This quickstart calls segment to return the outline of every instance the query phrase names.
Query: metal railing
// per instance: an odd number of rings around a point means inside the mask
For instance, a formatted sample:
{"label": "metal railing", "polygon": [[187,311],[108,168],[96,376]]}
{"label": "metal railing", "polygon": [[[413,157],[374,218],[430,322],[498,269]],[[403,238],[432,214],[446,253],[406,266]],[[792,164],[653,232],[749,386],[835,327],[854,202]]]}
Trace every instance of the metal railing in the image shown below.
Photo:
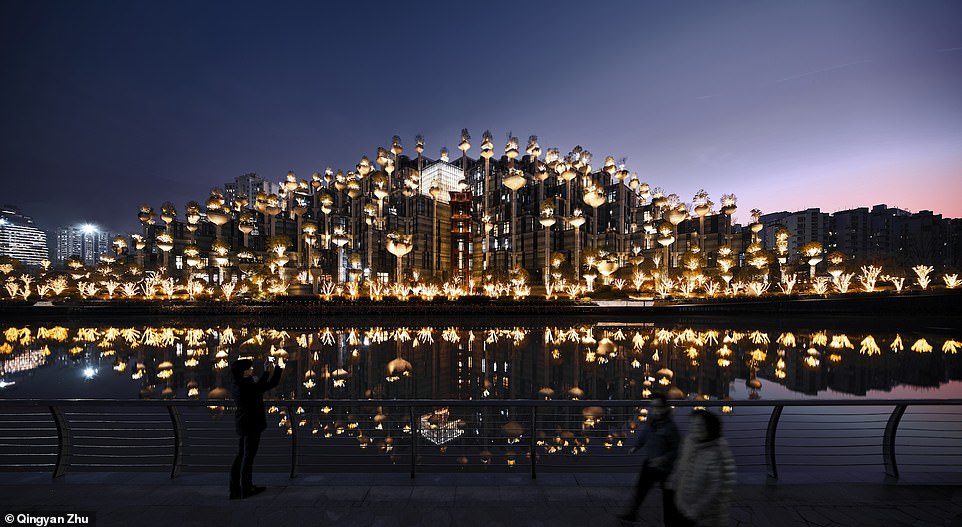
{"label": "metal railing", "polygon": [[[634,470],[632,458],[626,457],[647,405],[634,401],[438,400],[278,400],[265,403],[272,408],[267,422],[278,425],[264,432],[257,469],[282,470],[294,477],[303,471],[409,471],[412,478],[419,472],[462,470],[510,471],[527,469],[533,479],[541,472]],[[184,471],[224,471],[234,455],[236,438],[228,402],[187,400],[0,400],[0,470],[50,470],[55,478],[71,470],[168,470],[174,478]],[[740,468],[763,467],[770,478],[778,478],[780,466],[882,467],[888,476],[899,478],[900,465],[962,471],[962,400],[900,400],[672,401],[675,408],[707,407],[723,414],[723,428]],[[687,414],[675,411],[680,428],[686,429]]]}

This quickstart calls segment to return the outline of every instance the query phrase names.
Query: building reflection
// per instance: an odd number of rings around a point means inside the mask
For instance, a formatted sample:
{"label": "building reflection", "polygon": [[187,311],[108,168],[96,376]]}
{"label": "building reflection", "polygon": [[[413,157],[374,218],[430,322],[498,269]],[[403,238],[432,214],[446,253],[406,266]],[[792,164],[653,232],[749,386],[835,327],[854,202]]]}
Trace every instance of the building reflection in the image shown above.
{"label": "building reflection", "polygon": [[128,377],[132,384],[111,397],[222,399],[228,396],[228,364],[240,356],[263,360],[269,356],[284,358],[290,366],[277,393],[280,399],[556,399],[637,400],[661,391],[673,398],[708,399],[764,398],[767,386],[780,385],[779,397],[840,395],[865,396],[871,391],[889,391],[901,386],[936,390],[949,381],[962,379],[957,339],[918,332],[858,334],[811,330],[793,332],[623,324],[598,324],[541,328],[397,327],[255,328],[247,327],[10,327],[3,329],[0,351],[0,381],[7,397],[45,397],[43,384],[32,385],[32,374],[39,369],[61,366],[56,375],[73,375],[86,370]]}

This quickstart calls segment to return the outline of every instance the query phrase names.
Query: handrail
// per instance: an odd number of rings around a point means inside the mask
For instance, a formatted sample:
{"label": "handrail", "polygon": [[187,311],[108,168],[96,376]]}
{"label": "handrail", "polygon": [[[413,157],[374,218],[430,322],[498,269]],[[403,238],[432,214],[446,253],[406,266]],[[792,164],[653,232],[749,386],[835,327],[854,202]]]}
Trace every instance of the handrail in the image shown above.
{"label": "handrail", "polygon": [[47,405],[48,406],[54,420],[57,429],[58,443],[57,461],[53,473],[53,477],[58,477],[65,474],[67,466],[69,462],[71,439],[70,429],[61,408],[54,404]]}
{"label": "handrail", "polygon": [[[297,433],[290,433],[291,441],[290,479],[296,476],[298,457],[297,452],[298,454]],[[295,413],[293,405],[287,406],[288,412],[289,419],[294,419]]]}
{"label": "handrail", "polygon": [[893,411],[888,420],[886,426],[883,436],[883,457],[885,464],[886,474],[895,478],[899,477],[895,453],[895,437],[899,423],[907,408],[907,404],[898,404]]}
{"label": "handrail", "polygon": [[773,405],[772,412],[769,421],[766,433],[765,445],[766,463],[769,477],[777,479],[778,475],[775,448],[775,442],[778,423],[784,407],[783,405]]}
{"label": "handrail", "polygon": [[[372,399],[288,399],[284,400],[267,400],[264,404],[285,408],[291,421],[289,465],[291,478],[296,477],[299,463],[299,444],[295,419],[301,407],[343,406],[352,407],[374,406],[406,409],[410,425],[410,474],[413,479],[417,473],[420,424],[416,408],[422,407],[476,408],[505,407],[529,408],[528,451],[532,479],[536,478],[539,464],[537,435],[538,431],[539,409],[603,407],[609,409],[646,407],[650,400],[541,400],[519,399],[495,400],[405,399],[382,400]],[[180,408],[233,407],[232,400],[139,400],[115,399],[0,399],[0,407],[25,408],[43,407],[52,418],[57,432],[56,459],[52,474],[55,478],[67,473],[75,444],[68,409],[99,407],[126,408],[164,408],[168,414],[168,421],[173,432],[173,447],[170,466],[170,478],[176,477],[181,473],[186,433],[185,423]],[[862,407],[894,407],[887,420],[881,440],[882,455],[885,473],[890,477],[898,478],[895,437],[902,417],[909,406],[962,406],[962,399],[931,399],[849,400],[806,400],[751,400],[737,401],[715,400],[702,401],[688,400],[674,400],[669,403],[677,407],[699,407],[772,408],[764,440],[766,466],[769,477],[778,479],[775,444],[779,421],[785,407],[815,408]]]}
{"label": "handrail", "polygon": [[[484,407],[492,406],[545,407],[580,407],[599,406],[617,408],[647,406],[650,400],[576,400],[486,399],[473,400],[455,399],[278,399],[263,401],[270,406],[311,406],[334,405],[362,406],[371,405],[396,407],[419,406]],[[951,406],[962,405],[962,399],[895,399],[873,400],[858,399],[848,400],[824,400],[810,399],[788,400],[720,400],[669,400],[670,406],[687,407],[719,407],[726,406],[749,407],[769,407],[778,406],[793,407],[884,406],[906,405],[917,406]],[[0,406],[25,407],[72,406],[88,407],[92,406],[151,407],[186,406],[190,407],[223,406],[232,407],[232,400],[136,399],[0,399]]]}
{"label": "handrail", "polygon": [[184,430],[183,420],[179,414],[178,406],[168,405],[167,408],[170,416],[174,437],[174,441],[173,458],[170,477],[173,478],[179,475],[181,468],[182,453],[185,433]]}

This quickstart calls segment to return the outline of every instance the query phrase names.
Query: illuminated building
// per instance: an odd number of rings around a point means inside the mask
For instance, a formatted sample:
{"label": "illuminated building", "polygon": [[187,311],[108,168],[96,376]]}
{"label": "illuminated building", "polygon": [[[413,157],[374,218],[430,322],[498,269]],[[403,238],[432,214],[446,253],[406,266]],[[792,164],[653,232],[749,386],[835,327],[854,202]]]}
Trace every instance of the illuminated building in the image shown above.
{"label": "illuminated building", "polygon": [[467,277],[470,272],[471,252],[471,217],[470,212],[472,200],[472,194],[469,190],[462,192],[450,192],[451,216],[451,273],[455,276]]}
{"label": "illuminated building", "polygon": [[438,198],[440,202],[446,202],[449,192],[458,192],[458,183],[463,177],[463,173],[460,168],[450,163],[442,161],[437,161],[424,168],[421,174],[421,186],[420,193],[426,196],[430,196],[430,189],[435,183],[441,191]]}
{"label": "illuminated building", "polygon": [[48,258],[47,235],[43,230],[35,226],[31,217],[22,214],[18,208],[10,205],[4,205],[0,210],[0,256],[7,256],[15,258],[25,265],[35,266],[40,265],[41,261]]}
{"label": "illuminated building", "polygon": [[95,225],[86,223],[61,227],[57,232],[56,247],[54,260],[56,264],[63,264],[65,260],[73,256],[80,257],[87,265],[94,265],[98,262],[101,255],[111,254],[111,235],[107,232],[101,230]]}

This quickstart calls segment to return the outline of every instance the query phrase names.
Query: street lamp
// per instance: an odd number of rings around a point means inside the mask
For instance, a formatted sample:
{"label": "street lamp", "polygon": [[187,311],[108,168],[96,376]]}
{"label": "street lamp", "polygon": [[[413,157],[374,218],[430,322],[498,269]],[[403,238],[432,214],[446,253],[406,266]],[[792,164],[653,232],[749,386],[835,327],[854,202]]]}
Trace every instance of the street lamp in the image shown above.
{"label": "street lamp", "polygon": [[222,284],[224,279],[224,274],[223,269],[229,262],[228,256],[229,252],[229,245],[225,242],[217,238],[212,245],[213,259],[218,269],[218,284]]}
{"label": "street lamp", "polygon": [[183,253],[185,258],[185,262],[189,270],[188,274],[191,275],[190,270],[200,266],[200,251],[195,243],[192,242],[184,248]]}
{"label": "street lamp", "polygon": [[308,272],[308,278],[311,283],[315,285],[314,289],[316,289],[316,281],[313,276],[312,271],[313,264],[312,249],[317,241],[316,237],[317,225],[313,220],[308,220],[302,223],[303,242],[305,247],[306,252],[305,267]]}
{"label": "street lamp", "polygon": [[577,173],[571,165],[564,161],[559,161],[555,166],[556,174],[557,172],[559,178],[565,182],[565,187],[566,215],[570,215],[572,199],[571,194],[571,182],[577,175]]}
{"label": "street lamp", "polygon": [[525,185],[526,181],[522,171],[514,168],[509,168],[508,176],[503,179],[502,183],[511,190],[511,198],[510,202],[511,212],[511,261],[512,267],[517,266],[516,231],[516,218],[517,214],[516,199],[516,192]]}
{"label": "street lamp", "polygon": [[295,216],[294,207],[294,192],[298,187],[296,175],[292,170],[287,173],[284,180],[280,185],[281,193],[286,196],[287,200],[288,217],[293,220]]}
{"label": "street lamp", "polygon": [[759,243],[759,237],[758,233],[765,227],[760,221],[762,213],[760,209],[755,208],[751,210],[752,223],[749,226],[752,233],[752,244]]}
{"label": "street lamp", "polygon": [[156,247],[162,251],[161,267],[166,268],[169,264],[169,259],[168,252],[172,250],[174,246],[174,242],[172,236],[166,231],[156,236]]}
{"label": "street lamp", "polygon": [[243,235],[243,244],[244,248],[249,248],[249,236],[253,231],[255,227],[255,216],[250,210],[244,209],[239,212],[238,217],[238,229]]}
{"label": "street lamp", "polygon": [[[368,268],[373,270],[373,253],[372,249],[373,241],[373,220],[371,219],[376,210],[371,203],[367,203],[359,207],[358,199],[363,195],[362,181],[372,172],[373,168],[371,163],[367,156],[362,156],[356,167],[356,173],[349,173],[348,187],[348,195],[354,202],[353,210],[358,210],[358,214],[356,226],[354,229],[355,235],[360,229],[362,219],[361,212],[368,216],[366,220],[368,227],[368,242],[367,246],[368,258]],[[354,243],[358,243],[357,236]],[[384,151],[381,147],[380,151]]]}
{"label": "street lamp", "polygon": [[146,246],[146,240],[144,236],[140,234],[135,234],[130,235],[134,242],[134,246],[137,251],[138,260],[138,264],[142,270],[143,268],[144,260],[144,256],[143,251]]}
{"label": "street lamp", "polygon": [[168,232],[170,229],[170,225],[176,218],[176,209],[173,203],[168,201],[162,204],[161,209],[161,213],[160,218],[165,222]]}
{"label": "street lamp", "polygon": [[143,203],[140,208],[138,215],[138,219],[143,224],[145,236],[147,226],[154,224],[155,213],[153,208],[149,205]]}
{"label": "street lamp", "polygon": [[805,244],[801,249],[801,253],[805,256],[810,267],[810,280],[814,280],[816,271],[816,265],[822,261],[823,257],[823,249],[822,244],[816,241]]}
{"label": "street lamp", "polygon": [[[688,218],[688,213],[684,204],[679,203],[667,212],[666,217],[672,228],[672,236],[673,242],[676,241],[677,235],[677,226]],[[673,257],[677,251],[677,250],[670,252]],[[675,258],[671,259],[675,261]]]}
{"label": "street lamp", "polygon": [[320,197],[318,199],[320,203],[320,210],[324,215],[324,248],[329,250],[330,244],[330,214],[332,213],[335,200],[329,191],[326,189],[320,193]]}
{"label": "street lamp", "polygon": [[195,201],[189,201],[185,207],[185,218],[187,223],[186,228],[191,234],[192,242],[194,238],[194,235],[198,229],[201,217],[200,210],[200,205]]}
{"label": "street lamp", "polygon": [[336,225],[333,229],[333,233],[330,239],[336,248],[336,264],[335,268],[337,273],[337,279],[340,280],[340,265],[343,257],[342,252],[344,246],[348,243],[349,239],[342,225]]}
{"label": "street lamp", "polygon": [[116,258],[119,259],[123,254],[127,252],[128,244],[127,238],[122,235],[117,235],[113,238],[112,243],[113,249],[116,255]]}
{"label": "street lamp", "polygon": [[489,190],[490,160],[494,154],[493,137],[487,129],[482,135],[481,151],[480,156],[485,159],[484,166],[483,187],[484,197],[483,201],[482,222],[484,233],[484,239],[482,248],[484,259],[483,267],[486,272],[489,267],[489,259],[490,249],[489,236],[491,229],[491,221],[489,203]]}
{"label": "street lamp", "polygon": [[732,216],[737,209],[737,198],[735,194],[723,194],[721,198],[721,212],[728,217],[725,236],[727,245],[732,246]]}
{"label": "street lamp", "polygon": [[215,188],[211,190],[211,195],[207,202],[207,219],[216,225],[216,239],[221,239],[221,226],[230,221],[231,217],[229,213],[225,213],[223,208],[225,201],[223,196],[220,190]]}
{"label": "street lamp", "polygon": [[531,167],[531,171],[538,183],[538,204],[544,200],[544,190],[543,185],[548,176],[544,166],[539,159],[541,151],[537,136],[530,135],[526,149]]}
{"label": "street lamp", "polygon": [[657,226],[659,237],[658,235],[657,242],[665,249],[665,263],[666,275],[669,268],[670,268],[669,263],[668,246],[675,242],[674,229],[673,224],[666,220],[662,220]]}
{"label": "street lamp", "polygon": [[546,288],[546,293],[549,289],[550,267],[550,227],[556,223],[556,219],[554,215],[555,209],[555,204],[553,199],[546,199],[541,202],[540,207],[540,214],[539,221],[545,228],[545,240],[543,281]]}
{"label": "street lamp", "polygon": [[429,191],[433,201],[432,226],[432,233],[431,240],[432,246],[431,250],[432,262],[432,275],[437,276],[439,269],[438,219],[437,214],[437,204],[441,191],[437,179],[432,184]]}
{"label": "street lamp", "polygon": [[597,249],[599,232],[598,215],[598,208],[607,201],[601,189],[595,183],[590,181],[589,177],[585,175],[584,179],[586,183],[583,198],[584,203],[593,208],[594,235],[592,241],[592,247]]}
{"label": "street lamp", "polygon": [[375,224],[377,220],[377,207],[369,201],[363,205],[363,211],[366,217],[365,222],[367,226],[368,241],[367,243],[368,263],[367,261],[368,267],[373,275],[375,271],[374,264],[374,252],[373,248],[374,242],[373,237]]}
{"label": "street lamp", "polygon": [[415,139],[416,143],[415,150],[417,154],[417,160],[418,182],[419,183],[418,192],[420,194],[422,190],[420,186],[421,182],[422,168],[422,156],[424,149],[424,140],[421,135],[417,135]]}
{"label": "street lamp", "polygon": [[401,232],[397,230],[388,233],[387,238],[387,250],[396,257],[396,267],[395,282],[401,283],[402,279],[402,262],[403,256],[407,255],[413,249],[412,236]]}
{"label": "street lamp", "polygon": [[703,254],[706,250],[705,243],[705,229],[704,225],[706,216],[711,212],[712,203],[707,192],[703,189],[701,189],[693,196],[693,214],[699,218],[699,246]]}
{"label": "street lamp", "polygon": [[282,212],[280,196],[272,193],[267,195],[267,200],[266,213],[270,216],[271,224],[271,236],[276,235],[276,217]]}
{"label": "street lamp", "polygon": [[580,283],[581,272],[580,268],[581,264],[580,257],[580,249],[581,245],[580,238],[580,227],[586,222],[586,218],[583,216],[583,212],[580,208],[576,208],[568,219],[568,223],[574,227],[574,264],[576,272],[576,283]]}

